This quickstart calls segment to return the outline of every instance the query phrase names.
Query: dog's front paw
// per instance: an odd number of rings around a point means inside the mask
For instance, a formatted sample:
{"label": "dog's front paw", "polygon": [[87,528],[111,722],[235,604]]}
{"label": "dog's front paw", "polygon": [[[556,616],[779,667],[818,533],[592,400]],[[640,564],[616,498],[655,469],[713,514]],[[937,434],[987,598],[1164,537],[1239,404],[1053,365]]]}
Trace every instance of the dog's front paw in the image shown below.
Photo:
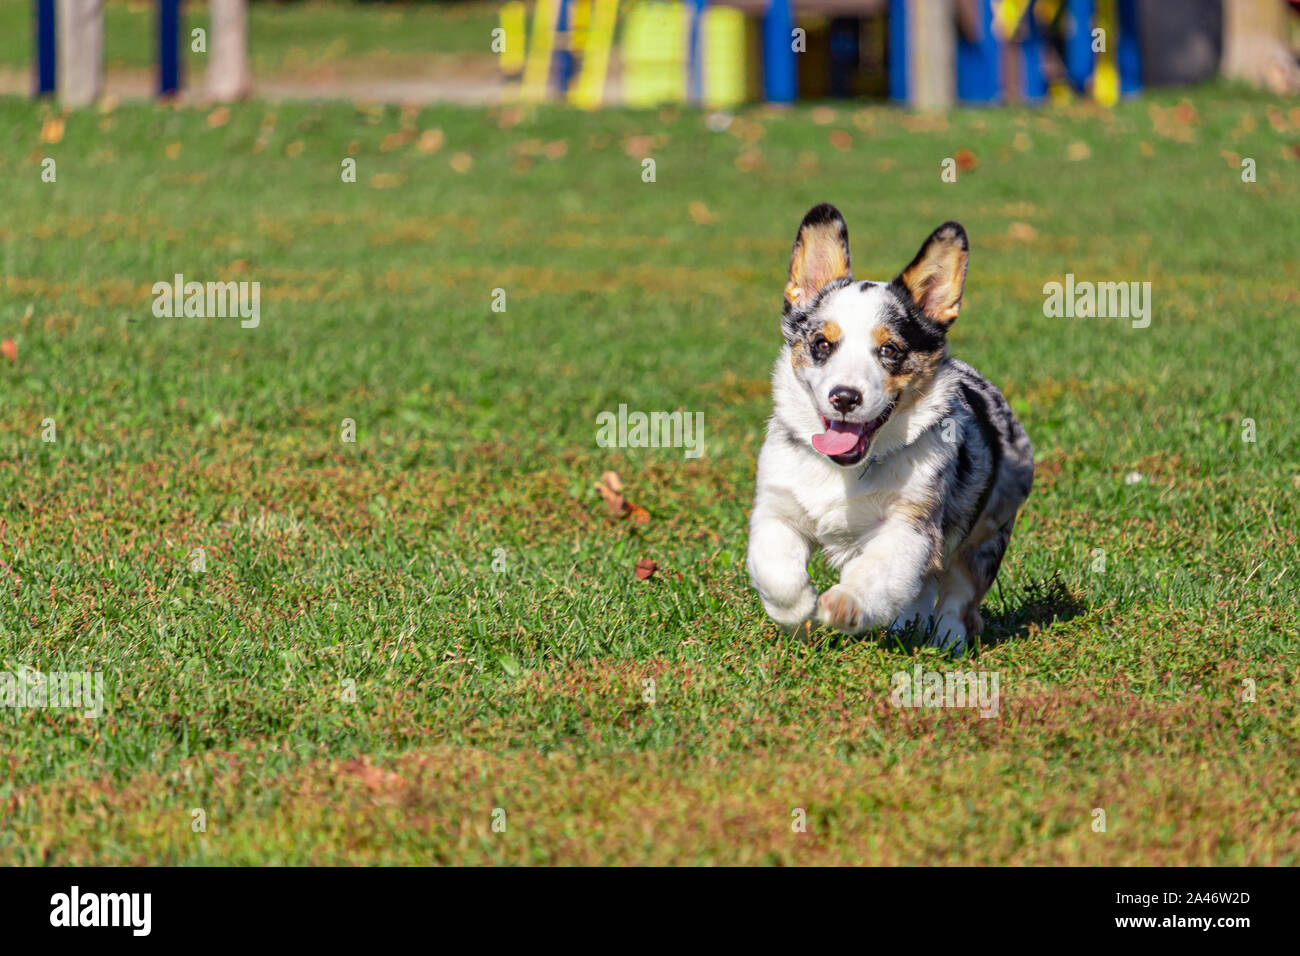
{"label": "dog's front paw", "polygon": [[848,634],[857,634],[869,627],[871,623],[864,607],[851,591],[841,584],[834,586],[820,596],[817,606],[817,621]]}

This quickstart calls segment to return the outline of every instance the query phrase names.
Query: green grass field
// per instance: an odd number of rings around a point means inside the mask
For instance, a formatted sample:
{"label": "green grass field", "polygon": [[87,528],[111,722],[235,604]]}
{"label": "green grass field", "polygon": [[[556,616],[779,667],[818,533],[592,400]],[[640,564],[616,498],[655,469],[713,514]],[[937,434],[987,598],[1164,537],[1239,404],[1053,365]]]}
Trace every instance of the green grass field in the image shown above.
{"label": "green grass field", "polygon": [[[435,5],[416,3],[351,3],[340,0],[308,0],[290,3],[254,2],[249,7],[250,66],[259,77],[303,73],[382,74],[420,69],[431,56],[491,56],[491,30],[498,25],[498,3],[481,0]],[[111,69],[151,69],[156,62],[154,0],[105,0],[105,64]],[[30,0],[0,0],[0,67],[29,69],[33,54],[33,8]],[[183,10],[183,51],[187,75],[200,78],[206,68],[206,56],[190,49],[191,30],[209,27],[206,3],[187,0]]]}
{"label": "green grass field", "polygon": [[[71,114],[61,129],[48,106],[0,100],[0,333],[16,351],[0,360],[0,670],[103,671],[107,712],[97,720],[46,707],[0,710],[0,863],[724,863],[1300,864],[1300,649],[1298,231],[1300,107],[1231,88],[1148,96],[1110,112],[1075,106],[914,116],[876,106],[743,110],[723,133],[689,110],[602,113],[247,104],[213,112],[135,105]],[[988,644],[963,665],[875,638],[786,640],[766,620],[742,568],[755,458],[763,434],[789,245],[803,212],[826,199],[847,215],[858,275],[888,279],[940,220],[959,218],[972,236],[971,276],[951,347],[1006,392],[1035,444],[1039,474],[985,613]],[[706,453],[597,447],[595,416],[618,407],[702,412]],[[893,707],[890,676],[917,666],[998,673],[1000,713]],[[261,282],[261,321],[154,318],[151,286],[173,277]],[[1065,277],[1152,282],[1152,321],[1044,317],[1042,286]],[[612,520],[592,483],[612,468],[649,522]],[[941,181],[943,159],[961,154],[957,183]],[[357,159],[357,183],[340,181],[343,158]],[[1242,182],[1240,158],[1256,160],[1257,182]],[[45,157],[57,161],[57,183],[41,181]],[[656,159],[656,182],[642,182],[642,159]]]}

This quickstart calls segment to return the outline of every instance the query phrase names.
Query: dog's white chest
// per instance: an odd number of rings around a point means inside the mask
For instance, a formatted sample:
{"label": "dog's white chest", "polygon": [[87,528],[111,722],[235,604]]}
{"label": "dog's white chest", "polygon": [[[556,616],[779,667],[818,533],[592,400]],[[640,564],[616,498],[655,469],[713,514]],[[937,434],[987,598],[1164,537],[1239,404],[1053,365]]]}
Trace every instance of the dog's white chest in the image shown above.
{"label": "dog's white chest", "polygon": [[863,539],[871,535],[886,518],[889,504],[897,493],[891,484],[876,480],[887,476],[872,475],[870,481],[855,477],[847,481],[841,472],[828,481],[797,486],[792,491],[808,519],[814,538],[834,559],[859,547]]}

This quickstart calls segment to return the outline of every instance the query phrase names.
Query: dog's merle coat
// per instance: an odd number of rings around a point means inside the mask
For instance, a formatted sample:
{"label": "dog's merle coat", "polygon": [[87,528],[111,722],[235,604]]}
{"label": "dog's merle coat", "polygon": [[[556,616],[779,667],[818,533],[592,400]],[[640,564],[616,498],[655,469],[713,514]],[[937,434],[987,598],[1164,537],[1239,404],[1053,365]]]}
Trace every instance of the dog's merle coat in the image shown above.
{"label": "dog's merle coat", "polygon": [[[825,204],[810,211],[801,225],[793,248],[782,321],[785,344],[773,374],[774,411],[759,461],[748,561],[752,578],[772,619],[793,630],[815,619],[850,633],[879,625],[921,625],[935,642],[956,650],[983,627],[977,608],[1000,568],[1019,506],[1030,491],[1034,464],[1028,439],[1001,393],[969,366],[947,356],[947,333],[960,308],[969,249],[965,231],[954,221],[938,227],[907,267],[890,283],[854,281],[850,271],[847,227],[835,208]],[[805,569],[814,543],[841,569],[841,582],[818,597]]]}

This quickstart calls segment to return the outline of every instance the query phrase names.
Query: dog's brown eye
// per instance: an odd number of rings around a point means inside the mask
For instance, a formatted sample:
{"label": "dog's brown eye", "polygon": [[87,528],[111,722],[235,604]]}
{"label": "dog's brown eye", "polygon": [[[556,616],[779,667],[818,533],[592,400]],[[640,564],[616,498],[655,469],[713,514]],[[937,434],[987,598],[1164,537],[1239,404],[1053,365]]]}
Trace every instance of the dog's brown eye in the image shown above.
{"label": "dog's brown eye", "polygon": [[895,358],[901,354],[900,349],[889,343],[885,343],[878,347],[878,355],[882,358],[887,359],[891,359]]}
{"label": "dog's brown eye", "polygon": [[823,336],[819,334],[812,339],[812,348],[814,357],[820,360],[829,356],[831,349],[831,343]]}

